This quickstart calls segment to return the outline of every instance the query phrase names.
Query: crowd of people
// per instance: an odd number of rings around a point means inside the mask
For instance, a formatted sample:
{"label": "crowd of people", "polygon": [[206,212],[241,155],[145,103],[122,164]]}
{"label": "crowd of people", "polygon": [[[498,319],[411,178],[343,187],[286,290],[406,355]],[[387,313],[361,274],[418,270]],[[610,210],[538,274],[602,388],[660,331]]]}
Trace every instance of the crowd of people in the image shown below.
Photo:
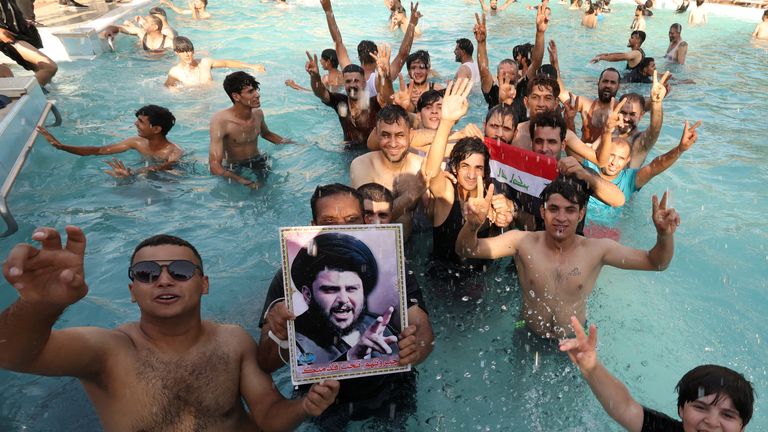
{"label": "crowd of people", "polygon": [[[413,49],[422,16],[417,2],[407,10],[398,0],[385,1],[393,31],[404,32],[398,51],[366,39],[357,44],[357,64],[349,55],[330,0],[318,0],[334,45],[318,54],[306,51],[309,88],[287,79],[286,86],[310,93],[336,113],[345,147],[360,153],[349,165],[350,184],[332,183],[317,187],[310,201],[313,226],[400,223],[406,239],[415,231],[432,231],[432,261],[467,280],[482,274],[490,261],[512,256],[522,299],[518,328],[524,337],[550,342],[573,361],[608,414],[628,431],[743,430],[753,416],[754,392],[751,383],[736,371],[718,365],[702,365],[686,373],[677,385],[679,421],[638,403],[596,357],[597,327],[588,323],[587,301],[605,265],[628,270],[664,271],[673,260],[675,231],[682,221],[665,194],[653,197],[650,212],[657,240],[647,251],[623,246],[615,223],[635,192],[676,163],[696,142],[701,121],[684,123],[678,145],[647,162],[662,129],[665,99],[674,82],[642,49],[650,4],[638,5],[625,53],[596,53],[591,62],[627,62],[623,68],[606,67],[597,78],[594,97],[569,92],[554,41],[546,42],[551,12],[548,0],[536,6],[531,25],[533,42],[516,45],[492,72],[488,54],[486,16],[507,10],[513,2],[481,1],[471,38],[455,39],[456,74],[445,83],[435,80],[429,51]],[[201,255],[192,244],[175,236],[157,235],[138,243],[129,261],[130,295],[141,311],[140,320],[111,329],[84,327],[51,330],[64,310],[87,295],[84,265],[86,236],[78,227],[67,226],[65,246],[56,228],[37,228],[32,237],[40,246],[16,245],[3,264],[3,275],[19,294],[18,300],[0,315],[0,367],[19,372],[79,378],[106,430],[289,430],[308,418],[321,430],[342,430],[350,421],[378,417],[401,429],[415,412],[417,391],[415,371],[299,386],[288,401],[275,388],[269,375],[285,366],[289,321],[297,319],[284,300],[284,273],[278,270],[269,286],[261,316],[258,343],[242,328],[201,319],[201,297],[209,292]],[[398,345],[400,365],[417,365],[429,358],[436,340],[422,289],[412,275],[405,278],[408,325],[395,335],[361,311],[369,289],[366,273],[371,254],[350,240],[323,239],[364,257],[359,263],[324,263],[301,286],[315,313],[326,318],[338,336],[329,341],[301,339],[331,359],[347,351],[358,357]],[[269,129],[260,101],[259,81],[240,69],[227,75],[222,86],[232,105],[214,114],[210,121],[209,169],[212,175],[225,178],[235,187],[262,188],[271,172],[269,156],[259,149],[259,137],[280,145],[293,141]],[[42,126],[38,131],[55,148],[77,155],[111,155],[135,149],[148,164],[133,170],[116,157],[108,162],[111,177],[128,177],[172,169],[184,157],[183,147],[166,138],[177,120],[167,108],[147,104],[135,111],[137,136],[97,148],[62,143]],[[164,8],[153,7],[148,14],[106,30],[102,37],[113,38],[120,33],[136,36],[148,55],[174,50],[180,62],[169,70],[166,87],[210,85],[213,68],[248,69],[260,74],[263,65],[195,57],[193,42],[169,26]],[[689,45],[681,38],[682,24],[670,25],[666,62],[685,64]],[[481,92],[488,107],[484,124],[455,127],[468,111],[470,93]],[[205,0],[190,1],[189,11],[162,0],[170,10],[212,20]],[[28,42],[6,43],[28,23],[16,20],[17,27],[2,29],[3,47],[22,53]],[[352,297],[340,274],[351,272],[365,287]],[[647,94],[619,93],[623,83],[648,83]],[[53,76],[42,61],[31,65],[42,86]],[[754,36],[766,38],[767,12]],[[588,5],[591,11],[604,10],[609,1]],[[4,10],[14,11],[13,0],[2,0]],[[649,126],[643,130],[638,126],[649,111]],[[313,260],[306,250],[300,259]]]}

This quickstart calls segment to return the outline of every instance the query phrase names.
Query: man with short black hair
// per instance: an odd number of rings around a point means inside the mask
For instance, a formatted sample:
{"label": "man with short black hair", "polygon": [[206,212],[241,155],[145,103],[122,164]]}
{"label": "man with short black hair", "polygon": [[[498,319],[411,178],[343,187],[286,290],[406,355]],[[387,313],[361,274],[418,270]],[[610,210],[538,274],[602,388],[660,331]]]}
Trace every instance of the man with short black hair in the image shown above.
{"label": "man with short black hair", "polygon": [[146,105],[135,112],[136,119],[135,124],[138,136],[125,139],[117,143],[103,146],[75,146],[63,144],[57,139],[42,125],[37,128],[38,132],[55,148],[80,156],[103,155],[111,155],[131,150],[135,150],[140,153],[143,159],[153,164],[134,170],[126,167],[123,162],[116,158],[106,162],[112,169],[104,171],[114,177],[126,177],[149,172],[170,170],[183,154],[182,148],[166,139],[166,135],[175,124],[175,117],[168,109],[155,105]]}
{"label": "man with short black hair", "polygon": [[641,47],[646,38],[646,34],[644,31],[636,30],[631,32],[631,35],[628,41],[627,47],[631,48],[629,52],[621,53],[607,53],[599,54],[592,59],[590,63],[596,63],[602,60],[613,62],[626,61],[626,68],[627,72],[634,70],[646,55]]}
{"label": "man with short black hair", "polygon": [[103,31],[107,38],[114,37],[115,34],[119,32],[137,37],[141,43],[141,48],[146,52],[152,54],[158,54],[163,53],[168,49],[173,49],[173,38],[163,33],[163,20],[153,13],[139,20],[140,27],[130,21],[125,20],[121,26],[109,26]]}
{"label": "man with short black hair", "polygon": [[456,39],[456,45],[454,51],[456,63],[457,62],[461,64],[455,74],[454,81],[463,78],[468,80],[472,83],[473,87],[480,86],[481,79],[478,64],[473,61],[472,56],[474,52],[474,47],[471,41],[465,38]]}
{"label": "man with short black hair", "polygon": [[239,68],[250,69],[256,72],[265,72],[264,66],[260,64],[250,64],[235,60],[218,60],[206,57],[198,60],[194,56],[194,47],[192,42],[189,38],[182,36],[178,36],[173,39],[173,45],[174,51],[179,59],[179,63],[171,68],[165,83],[165,87],[173,87],[179,84],[190,86],[205,84],[212,82],[211,68]]}
{"label": "man with short black hair", "polygon": [[210,291],[200,255],[192,245],[177,237],[166,235],[153,236],[140,243],[133,252],[128,270],[130,299],[138,305],[141,314],[138,322],[125,323],[114,329],[91,327],[52,328],[66,308],[84,298],[88,292],[84,268],[86,237],[78,227],[68,226],[66,247],[62,247],[60,233],[52,228],[38,228],[31,237],[43,247],[20,244],[13,248],[3,266],[3,275],[18,292],[19,298],[0,315],[0,338],[3,348],[0,352],[0,367],[19,372],[50,376],[70,376],[78,379],[92,402],[104,430],[178,430],[193,425],[216,431],[269,430],[289,430],[297,427],[307,416],[317,416],[334,402],[339,386],[336,380],[315,384],[304,398],[288,401],[276,390],[270,377],[260,369],[256,358],[257,346],[251,336],[239,326],[221,324],[201,319],[201,298]]}
{"label": "man with short black hair", "polygon": [[619,71],[614,68],[610,67],[603,70],[599,76],[597,84],[597,98],[593,99],[583,96],[578,96],[561,87],[559,97],[560,101],[564,104],[568,104],[570,108],[581,114],[582,122],[582,134],[581,139],[586,143],[591,143],[598,139],[603,129],[605,120],[610,113],[612,101],[616,96],[620,87],[621,79],[621,75]]}
{"label": "man with short black hair", "polygon": [[[211,174],[221,176],[253,189],[257,189],[262,186],[270,170],[269,157],[258,149],[259,136],[275,144],[289,144],[291,141],[269,130],[260,103],[259,83],[253,76],[241,71],[227,75],[223,83],[224,89],[233,105],[214,114],[210,123],[210,138],[209,161]],[[245,169],[251,170],[256,177],[255,180],[242,176]]]}
{"label": "man with short black hair", "polygon": [[366,183],[357,188],[362,195],[363,199],[364,219],[364,224],[387,224],[392,222],[392,209],[394,201],[394,197],[389,189],[377,183]]}

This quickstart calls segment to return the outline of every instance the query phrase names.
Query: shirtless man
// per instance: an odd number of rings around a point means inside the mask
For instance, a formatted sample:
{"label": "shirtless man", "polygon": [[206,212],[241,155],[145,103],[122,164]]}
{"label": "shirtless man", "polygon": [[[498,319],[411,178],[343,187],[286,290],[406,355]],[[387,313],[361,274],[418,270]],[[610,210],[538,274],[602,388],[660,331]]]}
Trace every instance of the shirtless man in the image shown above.
{"label": "shirtless man", "polygon": [[653,196],[652,217],[657,233],[656,245],[648,251],[629,248],[609,239],[591,239],[576,235],[576,227],[585,215],[586,194],[580,185],[568,178],[559,177],[544,189],[541,196],[543,203],[540,208],[546,230],[533,232],[512,230],[491,238],[477,239],[477,231],[488,216],[491,197],[471,198],[468,206],[467,221],[460,232],[456,245],[456,253],[465,258],[496,259],[509,256],[513,257],[519,276],[520,292],[524,293],[522,315],[530,332],[544,338],[560,338],[574,333],[569,319],[575,315],[580,323],[586,322],[586,303],[602,267],[608,265],[624,269],[661,271],[668,267],[674,252],[673,235],[681,219],[675,210],[666,208],[667,198],[666,192],[659,203],[657,197]]}
{"label": "shirtless man", "polygon": [[168,37],[173,38],[177,37],[178,35],[177,31],[168,23],[166,11],[160,7],[154,7],[149,10],[149,14],[156,16],[161,19],[163,25],[162,28],[162,33]]}
{"label": "shirtless man", "polygon": [[596,63],[602,60],[613,62],[626,61],[626,69],[630,70],[635,68],[645,56],[645,54],[641,46],[646,38],[646,32],[637,30],[632,32],[627,45],[630,49],[630,52],[618,53],[607,53],[599,54],[592,59],[590,63]]}
{"label": "shirtless man", "polygon": [[[211,174],[224,177],[253,189],[258,189],[262,184],[269,169],[269,163],[267,155],[260,152],[258,146],[259,136],[275,144],[287,144],[292,142],[268,129],[260,103],[259,84],[254,77],[242,71],[238,71],[228,75],[224,81],[223,86],[233,105],[214,114],[210,123],[210,142],[209,161]],[[259,178],[255,181],[240,175],[243,168],[250,168]]]}
{"label": "shirtless man", "polygon": [[685,64],[686,54],[687,56],[688,45],[686,41],[682,40],[681,35],[682,27],[680,23],[675,23],[670,26],[669,33],[669,39],[670,43],[664,58],[671,63]]}
{"label": "shirtless man", "polygon": [[[377,45],[369,40],[362,40],[357,47],[360,64],[364,72],[365,88],[368,93],[369,97],[376,96],[378,91],[378,85],[376,81],[377,68]],[[418,10],[418,4],[411,3],[410,20],[397,54],[389,65],[387,78],[392,82],[400,72],[410,51],[412,45],[416,27],[422,15]],[[325,13],[328,29],[334,42],[339,64],[343,71],[348,65],[352,64],[346,46],[345,46],[332,9],[331,0],[319,0]]]}
{"label": "shirtless man", "polygon": [[692,9],[689,14],[688,24],[694,26],[707,24],[708,18],[705,7],[704,6],[705,0],[696,0],[696,8]]}
{"label": "shirtless man", "polygon": [[490,5],[486,6],[483,0],[478,0],[484,13],[490,12],[491,15],[494,15],[505,10],[507,8],[513,3],[517,0],[507,0],[500,6],[498,5],[499,1],[497,0],[489,0],[489,4]]}
{"label": "shirtless man", "polygon": [[569,92],[565,89],[561,89],[560,95],[560,99],[564,104],[573,102],[572,107],[581,114],[582,122],[582,140],[587,143],[591,143],[598,139],[602,130],[606,118],[609,114],[611,101],[615,97],[619,90],[621,77],[619,71],[613,68],[607,68],[601,72],[598,81],[597,90],[598,92],[597,99],[592,99],[582,96],[577,96]]}
{"label": "shirtless man", "polygon": [[756,27],[752,35],[755,39],[764,39],[762,40],[768,39],[768,10],[766,10],[762,17],[762,21]]}
{"label": "shirtless man", "polygon": [[52,145],[57,149],[81,156],[102,155],[110,155],[131,150],[138,151],[144,160],[153,164],[134,170],[126,167],[123,162],[116,158],[106,162],[112,169],[104,171],[114,177],[127,177],[143,173],[168,170],[182,157],[183,151],[179,146],[167,140],[166,136],[175,123],[175,118],[170,111],[163,107],[152,105],[146,105],[135,112],[136,119],[135,124],[138,136],[131,137],[114,144],[103,146],[75,146],[63,144],[51,134],[48,130],[41,126],[37,128],[40,134]]}
{"label": "shirtless man", "polygon": [[581,25],[587,28],[593,29],[597,28],[598,24],[598,15],[600,11],[599,7],[595,5],[590,2],[588,10],[585,13],[582,18]]}
{"label": "shirtless man", "polygon": [[393,92],[392,82],[389,78],[389,64],[390,47],[383,46],[376,53],[377,64],[380,74],[376,80],[377,92],[375,96],[369,97],[365,90],[364,69],[357,65],[349,64],[342,71],[344,82],[345,94],[330,92],[322,82],[319,72],[316,55],[312,56],[307,52],[308,59],[305,68],[311,79],[311,85],[313,92],[323,103],[336,111],[344,134],[344,143],[346,147],[360,147],[367,141],[368,137],[375,126],[375,118],[380,109],[388,103]]}
{"label": "shirtless man", "polygon": [[188,86],[194,86],[211,83],[212,79],[211,69],[216,68],[243,68],[250,69],[256,72],[265,72],[264,66],[259,64],[250,64],[234,60],[219,60],[208,58],[194,59],[194,47],[190,39],[180,36],[173,39],[174,51],[179,59],[179,63],[170,69],[165,85],[167,87],[174,87],[180,84]]}
{"label": "shirtless man", "polygon": [[[324,86],[331,92],[343,89],[344,82],[342,72],[338,69],[339,63],[335,49],[326,49],[321,52],[320,62],[319,63],[323,70],[327,72],[321,79]],[[285,81],[285,85],[296,90],[312,92],[312,90],[301,86],[291,79]]]}
{"label": "shirtless man", "polygon": [[161,53],[168,49],[173,49],[173,38],[169,37],[162,32],[163,28],[163,21],[157,16],[152,14],[145,17],[140,21],[141,27],[136,26],[132,21],[124,21],[123,25],[119,26],[110,26],[104,31],[108,38],[110,34],[118,32],[135,36],[141,41],[141,46],[143,50],[149,53]]}
{"label": "shirtless man", "polygon": [[165,5],[171,8],[175,12],[179,14],[188,15],[192,15],[193,19],[207,19],[211,17],[211,14],[207,10],[208,0],[188,0],[189,9],[183,9],[178,7],[173,4],[172,0],[160,0],[160,3]]}
{"label": "shirtless man", "polygon": [[88,291],[84,274],[85,235],[79,228],[68,225],[66,246],[62,248],[60,233],[52,228],[38,228],[31,237],[43,247],[20,244],[13,248],[3,266],[4,277],[19,292],[19,299],[0,314],[0,339],[4,342],[0,357],[0,367],[19,372],[50,376],[70,376],[79,379],[94,406],[104,431],[146,430],[193,430],[241,431],[253,429],[288,430],[296,427],[308,416],[319,416],[335,399],[339,386],[334,380],[316,384],[305,398],[286,401],[275,388],[270,378],[258,366],[256,344],[248,333],[238,326],[201,320],[201,296],[208,294],[209,285],[200,255],[192,245],[177,237],[162,235],[152,237],[139,244],[132,255],[128,286],[132,303],[137,303],[141,312],[139,322],[126,323],[115,329],[80,327],[51,330],[65,309],[84,298]]}
{"label": "shirtless man", "polygon": [[[407,88],[409,96],[407,100],[396,100],[394,101],[409,112],[417,112],[417,107],[420,96],[425,92],[429,90],[440,90],[445,87],[441,84],[429,81],[431,73],[431,64],[429,52],[423,50],[419,50],[407,56],[406,63],[407,72],[410,79]],[[404,91],[401,85],[400,91]]]}

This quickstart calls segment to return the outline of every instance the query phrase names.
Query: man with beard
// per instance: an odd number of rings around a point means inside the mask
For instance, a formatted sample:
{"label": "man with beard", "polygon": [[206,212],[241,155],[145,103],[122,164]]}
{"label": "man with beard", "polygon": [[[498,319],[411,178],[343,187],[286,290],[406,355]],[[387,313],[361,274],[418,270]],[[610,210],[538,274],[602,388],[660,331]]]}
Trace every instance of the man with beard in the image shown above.
{"label": "man with beard", "polygon": [[669,39],[670,43],[667,51],[665,55],[665,59],[673,63],[684,64],[686,58],[688,46],[687,42],[682,39],[681,36],[682,27],[680,23],[675,23],[670,26],[669,33]]}
{"label": "man with beard", "polygon": [[463,79],[470,80],[473,86],[479,86],[481,81],[478,66],[472,59],[472,55],[474,51],[474,47],[471,41],[465,38],[456,39],[456,45],[454,51],[455,57],[455,61],[461,64],[455,75],[454,80]]}
{"label": "man with beard", "polygon": [[308,245],[299,250],[291,266],[291,277],[295,286],[301,293],[308,307],[307,311],[295,318],[296,342],[299,353],[298,360],[300,364],[325,364],[337,361],[358,360],[366,357],[397,353],[397,337],[394,330],[388,324],[395,310],[391,305],[381,317],[368,311],[368,299],[378,280],[378,267],[375,257],[365,243],[349,234],[337,233],[322,233],[313,238]]}
{"label": "man with beard", "polygon": [[[269,160],[267,155],[258,151],[258,136],[276,144],[286,144],[292,142],[269,130],[266,123],[264,114],[260,107],[259,83],[253,76],[241,71],[227,75],[223,83],[223,87],[234,106],[215,113],[210,122],[210,138],[209,161],[211,174],[224,177],[253,189],[258,189],[263,183],[269,171]],[[248,168],[256,175],[257,181],[242,176],[242,170]]]}
{"label": "man with beard", "polygon": [[602,60],[613,62],[626,61],[626,69],[628,73],[633,69],[635,69],[645,56],[645,54],[641,46],[646,38],[646,34],[644,31],[636,30],[632,32],[627,45],[630,49],[630,52],[620,53],[607,53],[599,54],[592,59],[590,63],[596,63]]}
{"label": "man with beard", "polygon": [[[385,419],[392,425],[402,424],[416,409],[416,373],[410,372],[342,380],[336,403],[314,422],[323,430],[340,431],[348,421],[377,417]],[[286,306],[282,298],[284,294],[282,271],[278,271],[269,287],[260,319],[261,336],[258,348],[258,365],[267,372],[273,372],[285,365],[281,358],[287,356],[287,320],[295,318]],[[405,283],[406,287],[408,326],[398,334],[399,365],[415,365],[424,361],[433,349],[434,336],[421,291],[414,275],[406,271]],[[333,225],[354,225],[363,223],[363,196],[355,189],[337,183],[317,187],[310,201],[312,212],[312,225],[326,226]],[[294,393],[302,394],[308,391],[309,386],[300,386]]]}
{"label": "man with beard", "polygon": [[598,95],[597,99],[591,99],[587,97],[574,95],[563,88],[560,93],[560,100],[565,104],[570,104],[577,112],[581,114],[582,122],[582,134],[581,139],[586,143],[591,143],[598,139],[602,131],[606,117],[610,114],[611,109],[610,105],[612,100],[616,95],[620,87],[621,77],[619,71],[611,67],[602,71],[598,80]]}
{"label": "man with beard", "polygon": [[484,12],[490,12],[492,16],[499,12],[503,11],[511,5],[511,4],[517,0],[505,0],[504,4],[500,6],[498,4],[498,0],[490,0],[488,6],[486,6],[483,0],[479,0],[481,6]]}
{"label": "man with beard", "polygon": [[357,65],[349,64],[344,67],[342,72],[344,81],[345,94],[330,92],[322,82],[318,67],[317,55],[313,57],[307,52],[308,60],[305,67],[311,79],[311,87],[313,92],[323,103],[336,111],[343,131],[345,147],[359,147],[364,145],[368,137],[375,126],[375,119],[380,109],[388,103],[393,92],[392,83],[389,77],[389,65],[390,48],[385,46],[376,53],[376,60],[379,72],[379,78],[375,80],[378,93],[370,98],[365,90],[365,70]]}
{"label": "man with beard", "polygon": [[174,51],[179,59],[179,63],[170,69],[165,85],[167,87],[173,87],[179,84],[190,86],[196,86],[212,82],[211,68],[246,68],[251,69],[257,72],[265,72],[264,66],[259,64],[250,64],[234,60],[218,60],[209,58],[195,59],[194,54],[194,47],[191,40],[183,36],[178,36],[173,39]]}
{"label": "man with beard", "polygon": [[155,105],[146,105],[135,112],[136,120],[134,124],[137,130],[137,136],[125,139],[117,143],[103,146],[79,146],[63,144],[42,126],[37,127],[38,132],[54,147],[69,153],[81,156],[104,155],[111,155],[132,150],[139,152],[145,161],[150,162],[147,166],[134,170],[126,167],[123,162],[116,158],[106,162],[112,169],[104,172],[115,177],[127,177],[148,172],[162,171],[171,169],[184,153],[181,147],[167,140],[166,136],[175,124],[175,117],[168,109]]}
{"label": "man with beard", "polygon": [[[421,95],[430,90],[440,90],[444,88],[442,85],[429,81],[431,70],[430,56],[428,52],[423,50],[418,50],[407,57],[406,64],[408,75],[411,80],[407,87],[408,100],[394,100],[397,104],[403,106],[409,113],[414,112],[418,112],[417,109],[418,102]],[[400,91],[396,96],[405,90],[402,85],[402,80]]]}

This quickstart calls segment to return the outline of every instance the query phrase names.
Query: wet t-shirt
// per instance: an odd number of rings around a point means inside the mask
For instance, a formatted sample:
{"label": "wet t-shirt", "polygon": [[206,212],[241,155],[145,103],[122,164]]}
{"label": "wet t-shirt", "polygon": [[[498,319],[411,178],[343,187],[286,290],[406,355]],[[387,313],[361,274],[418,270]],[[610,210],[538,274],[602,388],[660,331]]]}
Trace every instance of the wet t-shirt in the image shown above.
{"label": "wet t-shirt", "polygon": [[641,432],[684,432],[683,425],[681,421],[673,419],[666,415],[657,411],[644,407],[643,408],[643,423]]}
{"label": "wet t-shirt", "polygon": [[[516,85],[516,95],[513,101],[512,106],[517,124],[528,121],[527,110],[524,104],[524,97],[527,90],[528,81],[528,77],[523,77]],[[488,104],[488,110],[499,104],[499,86],[494,83],[488,93],[483,92],[484,99]]]}
{"label": "wet t-shirt", "polygon": [[344,94],[331,92],[329,101],[323,103],[334,109],[338,116],[343,131],[345,144],[350,147],[362,147],[366,146],[368,137],[375,126],[377,114],[381,108],[376,97],[370,97],[368,101],[368,107],[359,114],[357,118],[351,119],[348,101],[348,96]]}

